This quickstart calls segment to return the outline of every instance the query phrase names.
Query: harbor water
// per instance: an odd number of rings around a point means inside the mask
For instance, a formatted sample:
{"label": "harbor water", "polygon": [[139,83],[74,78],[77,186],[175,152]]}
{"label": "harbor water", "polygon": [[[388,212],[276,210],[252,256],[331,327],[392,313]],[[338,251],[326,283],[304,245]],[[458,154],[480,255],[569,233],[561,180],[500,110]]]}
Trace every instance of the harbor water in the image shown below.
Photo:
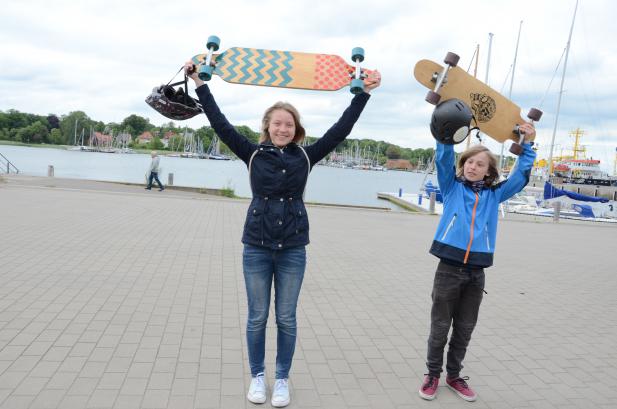
{"label": "harbor water", "polygon": [[[0,145],[0,152],[5,156],[24,174],[38,176],[47,176],[48,165],[54,166],[55,177],[136,183],[143,183],[151,158],[146,154],[121,154],[73,151],[53,148]],[[375,171],[318,166],[313,167],[305,193],[305,201],[318,203],[397,208],[392,203],[377,198],[377,192],[390,192],[417,193],[425,177],[424,173],[396,171]],[[173,173],[174,185],[217,189],[230,188],[240,197],[251,197],[246,164],[239,160],[224,161],[161,156],[162,174],[160,178],[165,185],[168,173]],[[434,175],[428,175],[427,180],[436,181]]]}

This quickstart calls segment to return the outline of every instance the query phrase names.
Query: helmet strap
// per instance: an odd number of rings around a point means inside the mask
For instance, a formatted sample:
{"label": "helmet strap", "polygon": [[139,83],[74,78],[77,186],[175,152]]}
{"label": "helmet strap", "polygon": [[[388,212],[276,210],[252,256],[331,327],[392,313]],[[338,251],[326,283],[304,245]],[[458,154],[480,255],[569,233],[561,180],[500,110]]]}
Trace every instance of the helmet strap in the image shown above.
{"label": "helmet strap", "polygon": [[171,83],[171,82],[180,71],[178,71],[174,76],[167,84],[166,86],[170,86],[173,87],[182,84],[184,84],[184,89],[185,91],[183,96],[184,102],[184,103],[188,103],[187,99],[189,98],[188,91],[188,77],[185,72],[184,76],[184,80],[173,83]]}
{"label": "helmet strap", "polygon": [[[173,80],[178,74],[179,73],[184,69],[184,66],[182,66],[174,75],[166,85],[169,86],[170,84]],[[178,82],[178,83],[171,84],[171,86],[177,85],[182,82]],[[186,80],[186,73],[185,75],[185,82]]]}
{"label": "helmet strap", "polygon": [[480,128],[479,128],[477,120],[475,116],[476,115],[472,115],[472,121],[473,121],[475,126],[471,127],[469,131],[470,136],[471,134],[471,132],[476,131],[475,135],[476,137],[479,141],[481,144],[483,141],[480,132]]}

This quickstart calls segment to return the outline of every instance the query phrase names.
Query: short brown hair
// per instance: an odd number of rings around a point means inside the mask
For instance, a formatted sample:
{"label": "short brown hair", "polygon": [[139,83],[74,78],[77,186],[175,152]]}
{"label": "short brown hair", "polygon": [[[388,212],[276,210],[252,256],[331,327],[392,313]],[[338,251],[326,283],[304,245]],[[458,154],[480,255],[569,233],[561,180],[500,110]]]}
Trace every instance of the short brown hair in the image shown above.
{"label": "short brown hair", "polygon": [[259,143],[263,143],[270,140],[270,136],[268,132],[268,128],[270,123],[272,112],[276,110],[283,110],[289,112],[293,117],[295,128],[295,134],[292,142],[299,144],[305,139],[305,130],[300,121],[300,115],[296,108],[289,103],[279,101],[267,109],[264,114],[262,119],[261,132],[259,140]]}
{"label": "short brown hair", "polygon": [[483,152],[487,153],[488,161],[488,169],[489,175],[484,177],[485,185],[488,187],[493,186],[499,179],[499,170],[496,156],[486,147],[478,144],[470,147],[461,154],[457,163],[456,175],[459,177],[463,176],[463,168],[466,161],[471,157]]}

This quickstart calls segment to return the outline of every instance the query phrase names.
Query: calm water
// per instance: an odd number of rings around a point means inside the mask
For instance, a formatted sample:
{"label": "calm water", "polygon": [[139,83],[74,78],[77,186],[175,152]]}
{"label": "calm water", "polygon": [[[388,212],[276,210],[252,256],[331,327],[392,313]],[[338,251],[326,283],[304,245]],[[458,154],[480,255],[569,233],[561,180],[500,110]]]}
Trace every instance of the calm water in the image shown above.
{"label": "calm water", "polygon": [[[53,165],[56,177],[143,183],[145,173],[150,164],[151,156],[144,154],[117,154],[71,151],[59,149],[35,148],[6,145],[0,145],[0,152],[5,156],[25,175],[46,176],[48,165]],[[385,172],[335,168],[324,166],[315,166],[310,175],[305,197],[305,201],[325,203],[387,207],[394,208],[389,202],[377,199],[377,192],[398,192],[400,187],[405,192],[417,192],[424,177],[423,174],[409,172],[389,171]],[[174,185],[181,186],[215,188],[232,187],[238,196],[247,197],[251,196],[246,165],[241,160],[227,161],[193,159],[161,156],[162,175],[161,180],[165,185],[168,173],[174,173]],[[435,182],[434,176],[428,177]]]}

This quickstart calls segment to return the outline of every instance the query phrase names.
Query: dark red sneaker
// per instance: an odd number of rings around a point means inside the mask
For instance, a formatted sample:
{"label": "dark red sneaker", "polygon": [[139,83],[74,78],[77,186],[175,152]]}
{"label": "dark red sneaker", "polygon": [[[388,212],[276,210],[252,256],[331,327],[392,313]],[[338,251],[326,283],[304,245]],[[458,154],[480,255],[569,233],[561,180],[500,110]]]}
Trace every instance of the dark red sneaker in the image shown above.
{"label": "dark red sneaker", "polygon": [[418,392],[420,397],[426,400],[431,400],[435,399],[439,382],[439,378],[427,374],[424,378],[421,386]]}
{"label": "dark red sneaker", "polygon": [[446,382],[447,386],[455,392],[458,396],[467,401],[471,402],[476,400],[477,396],[475,392],[470,388],[466,381],[470,378],[468,377],[464,377],[452,378],[446,377]]}

